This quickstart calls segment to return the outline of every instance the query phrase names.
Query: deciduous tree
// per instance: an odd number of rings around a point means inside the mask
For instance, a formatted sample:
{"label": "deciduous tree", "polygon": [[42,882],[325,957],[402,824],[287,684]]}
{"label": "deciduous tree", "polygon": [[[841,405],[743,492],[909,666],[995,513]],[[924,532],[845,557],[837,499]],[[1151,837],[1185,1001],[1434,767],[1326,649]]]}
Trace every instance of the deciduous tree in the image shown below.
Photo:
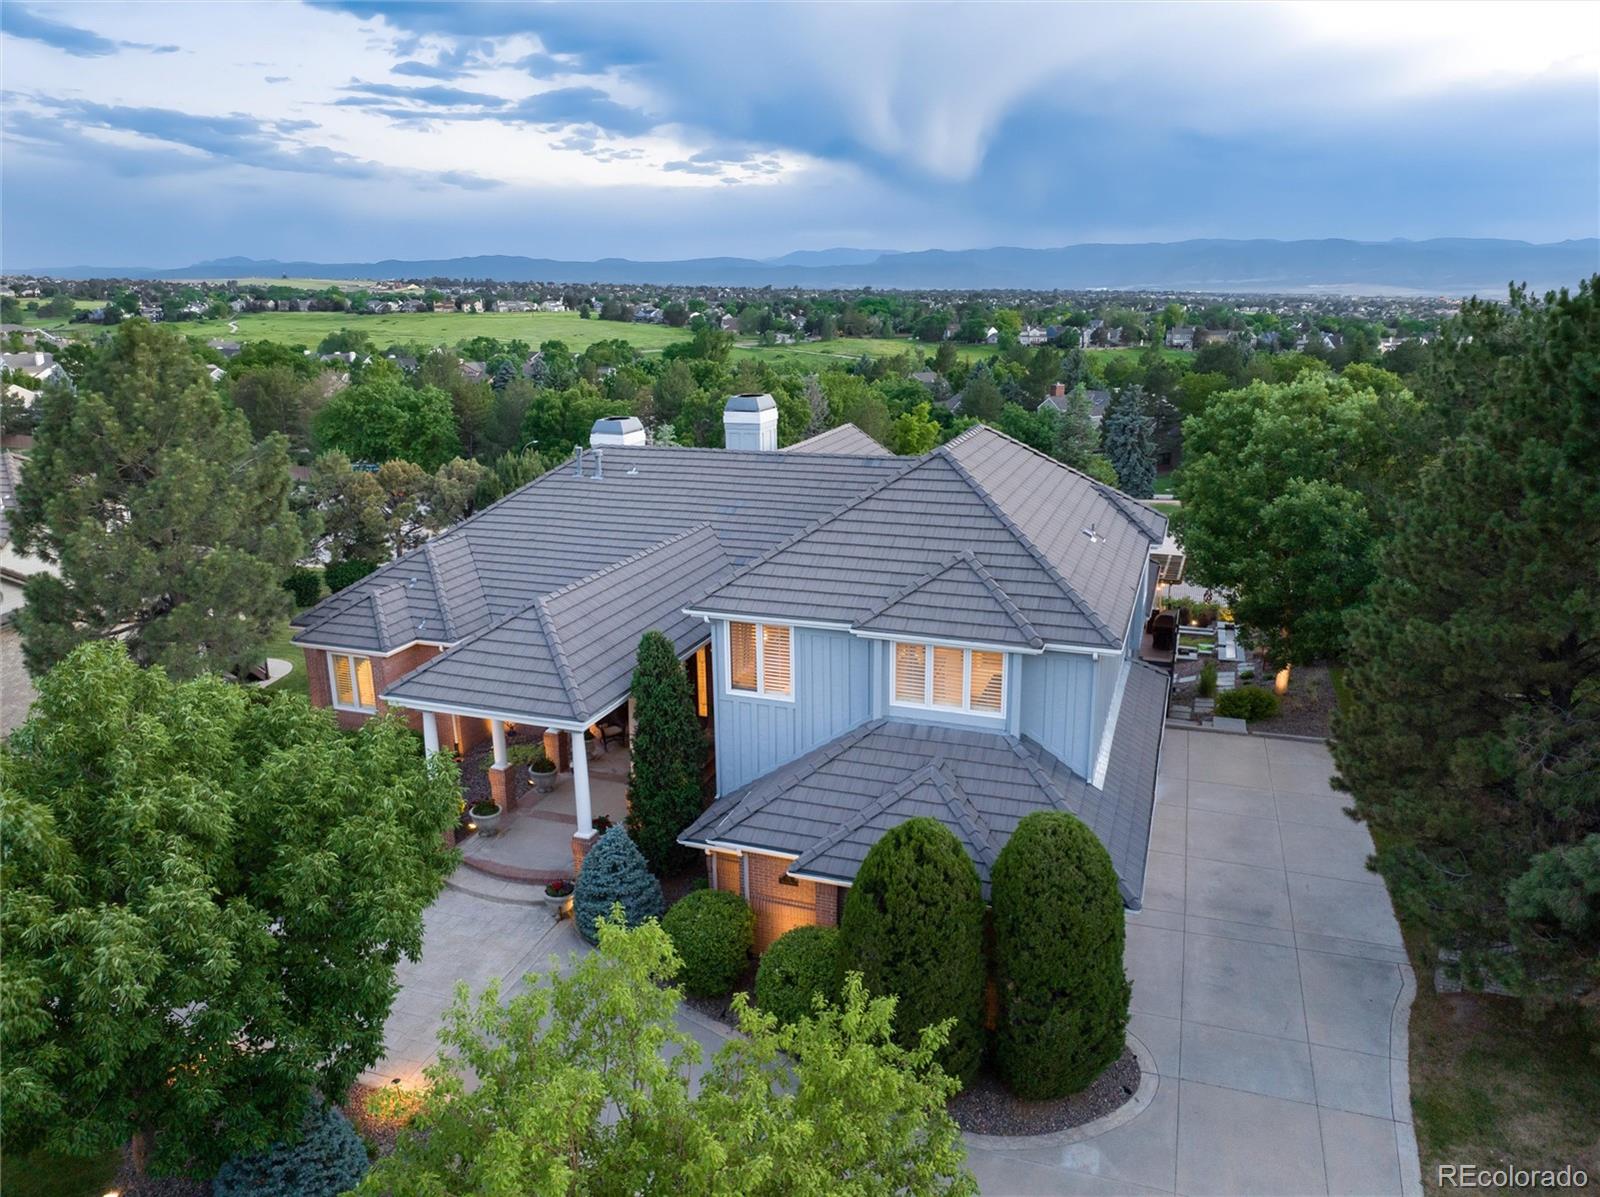
{"label": "deciduous tree", "polygon": [[0,887],[0,956],[6,976],[6,1015],[0,1023],[6,1154],[41,1146],[59,1154],[98,1154],[135,1138],[135,1156],[163,1172],[190,1168],[207,1177],[224,1159],[293,1135],[315,1089],[336,1100],[381,1055],[398,960],[420,954],[423,909],[437,896],[456,856],[442,841],[461,803],[453,764],[438,758],[425,767],[413,736],[398,721],[376,720],[349,734],[302,699],[243,689],[214,676],[174,683],[159,669],[139,669],[119,644],[83,645],[41,680],[32,716],[0,750],[0,831],[6,863]]}

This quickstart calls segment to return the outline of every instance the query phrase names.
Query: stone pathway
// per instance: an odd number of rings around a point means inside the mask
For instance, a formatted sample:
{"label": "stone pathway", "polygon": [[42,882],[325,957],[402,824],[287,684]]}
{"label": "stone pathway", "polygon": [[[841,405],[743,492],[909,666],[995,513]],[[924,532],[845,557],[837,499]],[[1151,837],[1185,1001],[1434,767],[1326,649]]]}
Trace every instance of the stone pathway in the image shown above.
{"label": "stone pathway", "polygon": [[[1332,763],[1322,744],[1168,729],[1164,750],[1144,911],[1129,916],[1126,963],[1133,985],[1131,1031],[1155,1060],[1156,1090],[1148,1108],[1110,1130],[1071,1142],[970,1145],[969,1162],[985,1193],[1192,1194],[1421,1194],[1420,1168],[1410,1114],[1406,1027],[1415,984],[1383,884],[1363,867],[1372,845],[1365,829],[1341,814],[1346,800],[1327,785]],[[478,990],[490,976],[509,978],[546,969],[549,957],[584,947],[569,921],[554,923],[548,910],[450,889],[429,911],[423,960],[401,966],[401,990],[388,1025],[389,1056],[364,1080],[413,1084],[436,1052],[439,1018],[459,977]],[[724,1035],[720,1027],[686,1010],[680,1017],[710,1055]]]}

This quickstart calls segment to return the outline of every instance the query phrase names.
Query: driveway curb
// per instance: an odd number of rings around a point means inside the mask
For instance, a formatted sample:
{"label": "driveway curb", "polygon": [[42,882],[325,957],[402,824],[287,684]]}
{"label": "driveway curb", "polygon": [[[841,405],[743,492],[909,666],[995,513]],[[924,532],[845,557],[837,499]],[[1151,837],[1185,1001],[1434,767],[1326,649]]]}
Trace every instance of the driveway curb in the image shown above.
{"label": "driveway curb", "polygon": [[1059,1131],[1035,1135],[1002,1136],[963,1132],[963,1138],[968,1146],[992,1151],[1027,1150],[1045,1147],[1070,1145],[1111,1131],[1127,1124],[1144,1112],[1154,1100],[1161,1081],[1153,1055],[1142,1041],[1130,1032],[1126,1037],[1127,1046],[1134,1052],[1141,1068],[1141,1079],[1138,1089],[1130,1099],[1115,1111],[1086,1123]]}

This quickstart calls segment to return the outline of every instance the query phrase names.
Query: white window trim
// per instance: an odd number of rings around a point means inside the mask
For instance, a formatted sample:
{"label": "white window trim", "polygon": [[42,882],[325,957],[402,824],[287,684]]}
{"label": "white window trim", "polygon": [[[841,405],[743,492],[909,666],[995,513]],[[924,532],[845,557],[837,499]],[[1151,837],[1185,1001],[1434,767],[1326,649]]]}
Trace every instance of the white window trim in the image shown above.
{"label": "white window trim", "polygon": [[[377,710],[376,678],[374,669],[374,691],[375,703],[371,706],[359,705],[360,689],[356,661],[366,660],[370,671],[372,658],[364,654],[331,651],[326,653],[326,665],[328,676],[331,702],[334,709],[351,712],[367,714],[375,714]],[[337,678],[334,668],[335,657],[345,657],[350,663],[352,691],[356,699],[355,704],[347,704],[340,702]]]}
{"label": "white window trim", "polygon": [[[949,714],[978,719],[1004,721],[1008,715],[1009,654],[1001,651],[1001,703],[998,712],[973,708],[971,704],[971,688],[972,652],[977,651],[992,652],[996,649],[976,648],[932,641],[896,640],[891,645],[909,644],[922,646],[924,653],[924,700],[919,703],[907,702],[899,697],[896,688],[895,647],[889,651],[889,702],[892,707]],[[963,654],[962,681],[962,706],[935,704],[932,700],[933,672],[933,655],[935,648],[958,648]]]}
{"label": "white window trim", "polygon": [[[769,622],[747,619],[730,620],[724,622],[721,640],[724,657],[725,694],[730,697],[794,703],[796,686],[794,658],[795,652],[794,625],[778,621]],[[762,632],[765,627],[783,627],[789,630],[790,658],[790,684],[788,693],[767,692],[764,687],[764,639]],[[734,688],[732,679],[731,627],[733,622],[749,624],[755,628],[756,670],[756,689],[752,690]]]}

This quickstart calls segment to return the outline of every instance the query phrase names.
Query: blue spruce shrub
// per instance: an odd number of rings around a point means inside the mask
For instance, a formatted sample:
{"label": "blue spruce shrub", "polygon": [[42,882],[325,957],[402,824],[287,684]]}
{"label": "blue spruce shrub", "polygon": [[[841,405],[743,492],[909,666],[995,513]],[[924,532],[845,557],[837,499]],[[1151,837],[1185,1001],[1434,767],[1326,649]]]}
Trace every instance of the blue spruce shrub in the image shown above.
{"label": "blue spruce shrub", "polygon": [[211,1184],[214,1197],[334,1197],[355,1187],[368,1170],[369,1162],[365,1145],[340,1109],[317,1100],[304,1118],[300,1140],[292,1144],[276,1142],[260,1153],[232,1157],[220,1170]]}
{"label": "blue spruce shrub", "polygon": [[613,904],[620,903],[628,926],[632,927],[663,914],[665,906],[660,883],[650,872],[644,857],[623,828],[613,827],[600,836],[583,860],[574,891],[573,915],[580,934],[591,944],[597,943],[596,920],[610,914]]}

